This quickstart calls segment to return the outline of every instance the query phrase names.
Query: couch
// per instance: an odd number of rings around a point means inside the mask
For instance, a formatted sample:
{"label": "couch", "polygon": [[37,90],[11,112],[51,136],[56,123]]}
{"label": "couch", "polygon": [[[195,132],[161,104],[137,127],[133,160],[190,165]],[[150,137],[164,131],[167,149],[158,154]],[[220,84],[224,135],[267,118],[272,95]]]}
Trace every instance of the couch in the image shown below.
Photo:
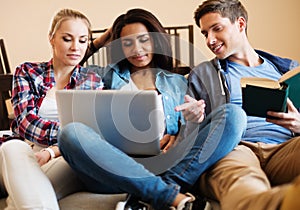
{"label": "couch", "polygon": [[[61,209],[62,210],[114,210],[116,205],[118,201],[123,200],[124,200],[126,196],[125,194],[107,195],[101,194],[97,194],[86,192],[79,192],[68,196],[58,202]],[[219,208],[218,204],[214,202],[210,203],[212,202],[206,204],[205,210],[219,210]],[[6,199],[0,199],[0,208],[1,210],[5,208],[6,204]]]}
{"label": "couch", "polygon": [[[109,195],[96,194],[85,192],[79,192],[68,196],[61,200],[60,201],[59,203],[61,210],[110,210],[114,210],[115,207],[117,202],[125,198],[125,194]],[[6,199],[0,199],[0,209],[4,209],[6,205]]]}
{"label": "couch", "polygon": [[[59,203],[61,210],[114,210],[116,205],[118,201],[124,200],[126,198],[126,194],[113,194],[115,195],[107,194],[99,194],[87,192],[79,192],[72,194],[60,200]],[[213,202],[209,202],[206,206],[205,210],[218,210],[219,208],[217,203]],[[0,210],[4,209],[6,206],[6,199],[4,198],[0,200]],[[4,134],[10,134],[10,131],[0,131],[0,137]]]}

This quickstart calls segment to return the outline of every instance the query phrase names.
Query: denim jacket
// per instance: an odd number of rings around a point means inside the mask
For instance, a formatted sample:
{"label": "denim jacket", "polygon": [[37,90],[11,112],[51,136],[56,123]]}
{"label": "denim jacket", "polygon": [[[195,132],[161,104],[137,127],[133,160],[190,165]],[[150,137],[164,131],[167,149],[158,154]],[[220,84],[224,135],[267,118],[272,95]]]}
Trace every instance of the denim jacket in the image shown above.
{"label": "denim jacket", "polygon": [[[184,102],[184,96],[187,90],[187,81],[184,76],[177,74],[171,73],[162,69],[157,68],[159,69],[155,69],[156,73],[156,79],[155,84],[157,89],[162,95],[163,105],[166,123],[166,133],[172,135],[177,134],[179,130],[180,124],[184,124],[184,119],[181,112],[176,112],[174,108]],[[92,67],[96,72],[102,76],[104,84],[104,89],[119,89],[125,85],[129,83],[130,77],[130,73],[129,69],[120,70],[119,66],[111,64],[104,68],[98,67]]]}

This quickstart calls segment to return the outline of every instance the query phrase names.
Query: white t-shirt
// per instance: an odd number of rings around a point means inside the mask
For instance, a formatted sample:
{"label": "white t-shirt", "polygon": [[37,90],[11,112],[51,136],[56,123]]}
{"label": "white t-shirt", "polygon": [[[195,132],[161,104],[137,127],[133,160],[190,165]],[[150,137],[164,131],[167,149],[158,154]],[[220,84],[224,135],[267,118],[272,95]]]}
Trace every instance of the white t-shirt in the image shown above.
{"label": "white t-shirt", "polygon": [[48,91],[44,99],[43,100],[38,112],[39,115],[43,118],[49,120],[58,121],[58,115],[57,106],[56,102],[55,95],[56,88],[54,86],[52,89]]}

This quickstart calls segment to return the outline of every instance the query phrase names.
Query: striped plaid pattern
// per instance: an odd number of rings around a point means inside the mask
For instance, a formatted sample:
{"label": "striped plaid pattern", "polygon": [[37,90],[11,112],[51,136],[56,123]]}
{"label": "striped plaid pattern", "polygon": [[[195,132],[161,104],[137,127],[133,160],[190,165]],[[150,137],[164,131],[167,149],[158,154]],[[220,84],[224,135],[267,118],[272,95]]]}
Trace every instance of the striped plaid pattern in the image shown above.
{"label": "striped plaid pattern", "polygon": [[[48,62],[36,63],[31,63],[27,62],[22,64],[16,68],[13,79],[12,102],[14,110],[14,113],[16,117],[12,124],[12,128],[13,132],[30,141],[45,145],[52,145],[57,143],[57,137],[59,126],[59,122],[42,119],[38,114],[39,109],[46,94],[55,84],[54,73],[52,63],[52,59]],[[78,65],[75,68],[65,89],[101,89],[104,87],[100,76]]]}

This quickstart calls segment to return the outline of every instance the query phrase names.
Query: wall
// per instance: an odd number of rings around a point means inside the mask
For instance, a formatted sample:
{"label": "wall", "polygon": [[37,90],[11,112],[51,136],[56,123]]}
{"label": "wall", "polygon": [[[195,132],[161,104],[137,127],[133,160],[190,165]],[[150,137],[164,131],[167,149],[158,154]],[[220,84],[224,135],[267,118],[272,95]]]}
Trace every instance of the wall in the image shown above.
{"label": "wall", "polygon": [[[202,1],[188,0],[153,0],[149,1],[131,0],[112,0],[108,1],[100,0],[86,0],[82,1],[78,0],[28,0],[24,1],[18,0],[0,0],[1,9],[0,18],[0,37],[4,38],[8,53],[11,68],[14,69],[19,64],[25,61],[46,61],[50,59],[51,55],[51,51],[48,42],[47,34],[52,16],[60,9],[66,7],[80,10],[90,18],[93,28],[106,28],[110,26],[115,18],[120,14],[131,8],[137,7],[141,7],[151,11],[160,19],[164,26],[181,25],[194,24],[193,16],[193,12]],[[300,51],[299,27],[300,13],[297,11],[300,6],[300,1],[296,0],[277,0],[242,0],[248,10],[250,18],[249,23],[249,38],[254,47],[267,50],[282,56],[290,57],[295,59],[300,60]],[[197,63],[205,59],[214,57],[205,46],[204,39],[201,35],[199,30],[195,25],[195,29],[196,61]]]}

